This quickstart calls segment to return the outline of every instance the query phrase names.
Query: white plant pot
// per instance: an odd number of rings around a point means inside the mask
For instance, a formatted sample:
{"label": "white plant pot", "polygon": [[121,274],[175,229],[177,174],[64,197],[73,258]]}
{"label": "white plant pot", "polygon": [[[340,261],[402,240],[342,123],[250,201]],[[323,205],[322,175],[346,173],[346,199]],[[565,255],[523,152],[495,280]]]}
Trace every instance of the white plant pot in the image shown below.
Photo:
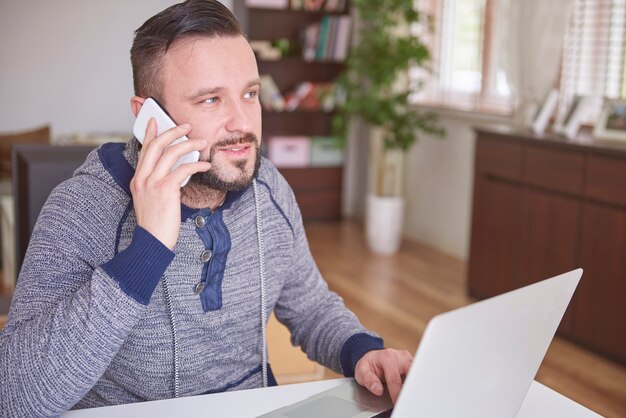
{"label": "white plant pot", "polygon": [[404,202],[404,198],[400,197],[384,197],[373,195],[367,195],[366,220],[366,235],[368,245],[372,252],[383,255],[390,255],[397,252],[401,244],[403,224]]}

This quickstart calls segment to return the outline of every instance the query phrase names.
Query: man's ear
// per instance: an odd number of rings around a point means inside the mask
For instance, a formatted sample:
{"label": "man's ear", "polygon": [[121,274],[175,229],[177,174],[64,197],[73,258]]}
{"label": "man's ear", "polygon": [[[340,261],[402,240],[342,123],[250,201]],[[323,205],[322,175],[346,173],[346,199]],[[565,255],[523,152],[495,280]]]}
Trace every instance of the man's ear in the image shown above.
{"label": "man's ear", "polygon": [[146,99],[138,96],[133,96],[130,101],[131,109],[136,118],[138,114]]}

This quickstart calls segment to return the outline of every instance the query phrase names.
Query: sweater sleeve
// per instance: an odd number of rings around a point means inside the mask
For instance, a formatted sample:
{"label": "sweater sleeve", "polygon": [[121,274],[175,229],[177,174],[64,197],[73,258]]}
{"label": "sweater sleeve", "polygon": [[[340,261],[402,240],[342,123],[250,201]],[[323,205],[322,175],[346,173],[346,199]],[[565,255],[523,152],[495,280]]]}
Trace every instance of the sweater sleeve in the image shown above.
{"label": "sweater sleeve", "polygon": [[[143,313],[156,285],[174,254],[144,230],[137,228],[130,246],[115,256],[110,236],[115,236],[114,218],[117,211],[100,204],[97,212],[95,202],[85,202],[63,185],[55,189],[42,210],[33,233],[16,287],[7,325],[0,334],[0,416],[56,416],[69,409],[83,397],[100,378]],[[113,232],[102,232],[107,228],[113,228]]]}
{"label": "sweater sleeve", "polygon": [[343,300],[340,296],[329,290],[327,284],[320,273],[310,251],[303,226],[300,212],[290,189],[291,200],[288,211],[294,234],[294,246],[292,258],[292,279],[285,283],[275,309],[277,319],[283,323],[290,329],[293,344],[301,346],[309,358],[347,376],[354,376],[354,368],[361,357],[369,351],[383,348],[383,340],[373,333],[364,328],[353,313],[345,307]]}

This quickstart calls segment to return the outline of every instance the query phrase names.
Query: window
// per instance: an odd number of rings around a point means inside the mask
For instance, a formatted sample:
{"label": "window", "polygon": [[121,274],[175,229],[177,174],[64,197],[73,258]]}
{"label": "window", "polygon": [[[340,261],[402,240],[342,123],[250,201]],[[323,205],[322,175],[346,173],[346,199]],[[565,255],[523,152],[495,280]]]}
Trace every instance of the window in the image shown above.
{"label": "window", "polygon": [[[503,5],[500,0],[416,0],[417,9],[431,16],[434,30],[429,31],[423,25],[413,28],[415,34],[423,38],[429,46],[432,57],[430,70],[413,69],[409,75],[416,92],[411,97],[414,103],[476,111],[507,114],[512,112],[513,98],[507,84],[505,73],[498,65],[500,49],[496,46],[498,38],[507,35],[499,32],[495,22],[495,9]],[[558,115],[563,117],[571,103],[579,96],[589,97],[586,122],[593,123],[599,116],[604,98],[626,98],[626,0],[572,0],[570,18],[563,44],[559,85],[560,97]]]}
{"label": "window", "polygon": [[433,29],[429,30],[424,24],[413,28],[413,33],[423,38],[429,47],[432,55],[431,68],[427,70],[414,68],[410,74],[410,79],[416,92],[411,97],[413,102],[421,104],[495,113],[510,113],[512,109],[512,98],[503,71],[497,68],[498,53],[493,15],[497,0],[417,0],[417,9],[432,17]]}
{"label": "window", "polygon": [[626,0],[574,0],[569,24],[565,39],[562,62],[560,89],[561,97],[559,112],[562,116],[578,94],[590,98],[586,121],[592,123],[598,119],[604,97],[611,98],[626,98],[625,32],[626,24]]}

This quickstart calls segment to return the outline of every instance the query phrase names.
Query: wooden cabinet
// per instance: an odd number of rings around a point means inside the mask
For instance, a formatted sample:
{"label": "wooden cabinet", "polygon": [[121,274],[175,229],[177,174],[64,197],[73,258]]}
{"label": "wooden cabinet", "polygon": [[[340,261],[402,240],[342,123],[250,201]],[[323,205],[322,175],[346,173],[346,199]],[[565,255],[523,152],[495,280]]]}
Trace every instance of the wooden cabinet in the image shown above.
{"label": "wooden cabinet", "polygon": [[515,238],[521,235],[521,225],[518,221],[522,213],[522,193],[515,185],[496,179],[487,179],[475,187],[476,198],[474,206],[474,212],[484,214],[473,219],[473,230],[481,232],[472,236],[470,263],[469,267],[470,275],[473,279],[470,284],[471,295],[480,298],[487,298],[507,291],[515,287],[516,277],[515,273],[519,264],[520,240]]}
{"label": "wooden cabinet", "polygon": [[559,329],[560,334],[625,365],[626,363],[626,222],[626,145],[595,143],[587,132],[582,134],[575,144],[558,137],[549,135],[536,136],[530,133],[506,127],[477,127],[472,228],[468,285],[470,295],[479,298],[487,298],[580,267],[584,269],[583,277]]}
{"label": "wooden cabinet", "polygon": [[[343,168],[339,166],[326,167],[290,168],[280,170],[293,189],[304,220],[337,220],[341,218],[341,207]],[[234,5],[235,13],[242,24],[250,40],[265,40],[288,39],[293,43],[299,43],[302,30],[311,23],[318,22],[326,15],[336,15],[347,14],[348,10],[333,12],[283,9],[268,9],[256,7],[247,7],[244,0],[235,0]],[[343,69],[343,63],[330,61],[306,61],[299,56],[290,56],[275,60],[257,60],[260,75],[270,74],[283,94],[293,89],[301,81],[321,82],[334,81]],[[332,114],[324,111],[310,111],[276,112],[263,110],[263,140],[267,143],[273,136],[327,136],[331,134],[332,126]]]}
{"label": "wooden cabinet", "polygon": [[626,209],[609,206],[589,201],[585,207],[585,217],[582,226],[581,255],[581,265],[585,269],[584,278],[581,282],[575,300],[574,325],[571,335],[577,340],[582,341],[613,358],[617,359],[626,364]]}

